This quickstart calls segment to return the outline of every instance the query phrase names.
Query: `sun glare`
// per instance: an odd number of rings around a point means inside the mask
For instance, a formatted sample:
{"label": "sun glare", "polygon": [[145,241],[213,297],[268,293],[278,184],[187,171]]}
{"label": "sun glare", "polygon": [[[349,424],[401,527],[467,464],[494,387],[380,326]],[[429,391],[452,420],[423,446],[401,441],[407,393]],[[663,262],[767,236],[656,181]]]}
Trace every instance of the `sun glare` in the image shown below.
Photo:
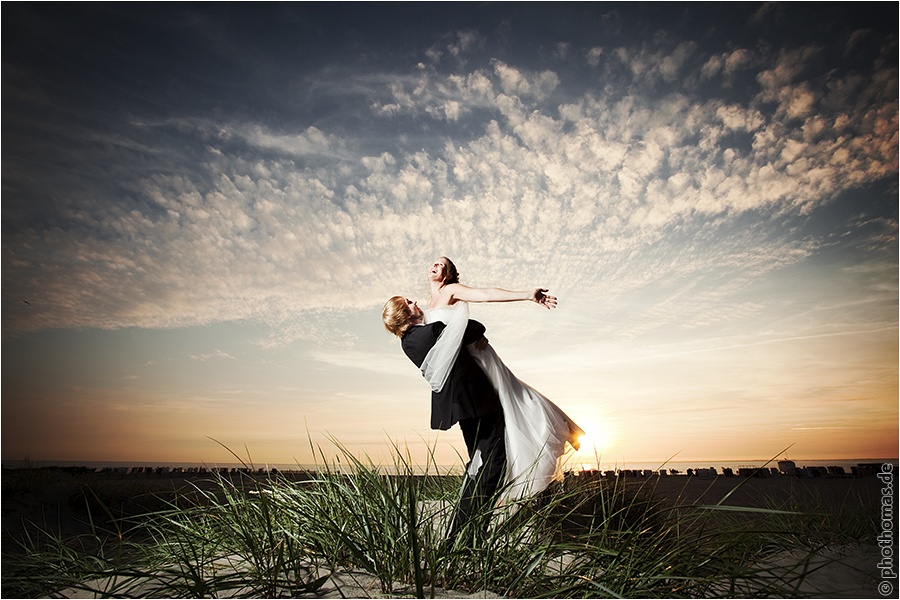
{"label": "sun glare", "polygon": [[605,450],[609,450],[611,446],[611,436],[608,428],[604,423],[594,420],[589,423],[579,423],[586,432],[578,438],[580,447],[577,453],[577,459],[581,462],[594,464],[599,461],[599,457],[603,455]]}
{"label": "sun glare", "polygon": [[594,443],[592,436],[588,434],[584,434],[579,437],[578,440],[581,450],[585,449],[586,447],[590,447]]}

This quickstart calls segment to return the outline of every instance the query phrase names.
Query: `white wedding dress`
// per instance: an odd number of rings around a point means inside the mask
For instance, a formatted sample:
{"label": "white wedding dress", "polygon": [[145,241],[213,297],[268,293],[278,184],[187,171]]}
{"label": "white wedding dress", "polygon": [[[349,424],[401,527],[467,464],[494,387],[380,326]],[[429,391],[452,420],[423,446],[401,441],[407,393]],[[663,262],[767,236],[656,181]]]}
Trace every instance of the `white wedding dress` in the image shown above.
{"label": "white wedding dress", "polygon": [[[503,499],[509,501],[536,494],[545,489],[551,481],[562,477],[562,460],[566,452],[567,443],[577,450],[579,437],[585,433],[566,414],[551,401],[516,377],[501,360],[489,344],[484,350],[468,349],[476,362],[484,371],[497,391],[503,408],[507,457],[506,482]],[[447,326],[421,369],[434,389],[439,390],[461,346],[463,333],[468,322],[468,308],[465,302],[459,302],[451,307],[441,307],[425,310],[426,324],[442,320]]]}

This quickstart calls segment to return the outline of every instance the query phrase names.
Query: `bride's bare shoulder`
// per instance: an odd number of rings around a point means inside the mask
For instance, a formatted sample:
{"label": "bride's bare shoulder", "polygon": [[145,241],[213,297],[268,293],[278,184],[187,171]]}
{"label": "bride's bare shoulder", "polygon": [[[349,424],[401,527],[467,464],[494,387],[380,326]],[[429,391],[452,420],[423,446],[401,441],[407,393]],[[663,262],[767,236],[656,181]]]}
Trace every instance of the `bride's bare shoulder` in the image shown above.
{"label": "bride's bare shoulder", "polygon": [[447,300],[450,303],[462,300],[459,296],[467,291],[473,289],[461,283],[453,283],[445,286],[441,289],[441,293]]}
{"label": "bride's bare shoulder", "polygon": [[429,308],[437,308],[450,306],[458,300],[453,293],[461,289],[461,284],[449,284],[443,286],[438,290],[432,293],[428,304]]}

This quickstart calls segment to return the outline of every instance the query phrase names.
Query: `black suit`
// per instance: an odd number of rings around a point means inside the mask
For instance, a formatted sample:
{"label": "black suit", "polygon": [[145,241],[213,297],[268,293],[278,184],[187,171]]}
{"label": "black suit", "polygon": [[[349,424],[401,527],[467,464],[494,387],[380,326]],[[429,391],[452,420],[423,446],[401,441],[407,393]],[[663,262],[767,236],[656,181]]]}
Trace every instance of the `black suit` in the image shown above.
{"label": "black suit", "polygon": [[[448,430],[460,420],[480,417],[492,414],[502,413],[500,401],[490,381],[465,348],[461,348],[456,362],[452,368],[444,387],[440,392],[432,392],[431,429]],[[428,352],[435,344],[445,326],[441,321],[426,325],[411,326],[402,337],[401,345],[405,353],[417,367],[421,366]],[[485,327],[477,321],[469,320],[462,342],[463,346],[473,343],[485,335]]]}
{"label": "black suit", "polygon": [[[468,472],[476,455],[481,459],[481,465],[476,474],[467,476],[450,535],[454,537],[469,519],[476,516],[487,517],[484,508],[491,506],[504,474],[506,460],[505,429],[501,404],[496,391],[486,375],[473,359],[467,349],[462,347],[441,392],[432,392],[431,428],[446,430],[458,421],[463,434],[469,457]],[[441,321],[430,324],[412,326],[401,338],[402,349],[417,367],[421,367],[429,350],[433,347],[445,326]],[[480,323],[470,319],[462,341],[463,347],[483,337],[486,328]],[[480,524],[486,527],[486,521]]]}

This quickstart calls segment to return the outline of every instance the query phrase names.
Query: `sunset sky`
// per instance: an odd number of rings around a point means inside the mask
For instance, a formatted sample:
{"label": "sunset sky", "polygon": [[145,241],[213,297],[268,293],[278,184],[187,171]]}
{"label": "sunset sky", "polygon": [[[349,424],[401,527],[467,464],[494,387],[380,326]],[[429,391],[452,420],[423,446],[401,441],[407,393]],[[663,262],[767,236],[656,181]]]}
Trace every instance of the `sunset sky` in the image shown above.
{"label": "sunset sky", "polygon": [[521,290],[543,285],[560,298],[555,312],[527,303],[471,306],[498,353],[519,377],[551,398],[592,435],[586,450],[606,462],[767,459],[787,447],[797,459],[892,458],[898,445],[898,4],[889,2],[753,4],[534,3],[8,4],[3,11],[2,203],[2,459],[230,463],[226,446],[258,463],[310,463],[314,446],[334,457],[333,440],[378,462],[397,444],[422,461],[429,446],[443,465],[458,462],[461,434],[429,430],[429,388],[380,321],[381,306],[396,293],[427,301],[427,269],[440,254],[454,260],[465,284]]}

